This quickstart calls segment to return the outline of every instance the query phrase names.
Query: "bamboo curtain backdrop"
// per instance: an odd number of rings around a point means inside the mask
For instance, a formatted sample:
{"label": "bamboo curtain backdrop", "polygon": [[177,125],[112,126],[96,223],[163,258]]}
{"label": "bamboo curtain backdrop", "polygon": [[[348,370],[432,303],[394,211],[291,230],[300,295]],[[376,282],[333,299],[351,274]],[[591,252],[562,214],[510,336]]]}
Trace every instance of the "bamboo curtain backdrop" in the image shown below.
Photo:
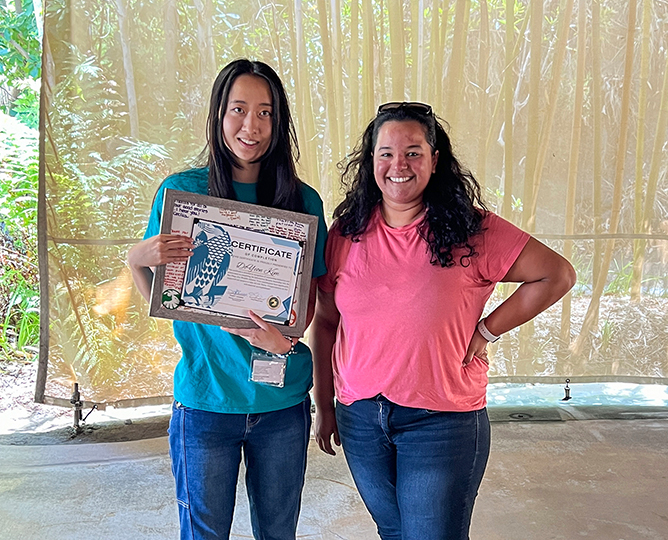
{"label": "bamboo curtain backdrop", "polygon": [[[79,382],[85,400],[121,405],[164,400],[171,392],[172,369],[180,356],[167,321],[148,319],[146,304],[134,290],[124,260],[128,248],[142,236],[154,192],[166,174],[186,168],[203,147],[207,99],[216,72],[232,59],[243,56],[271,63],[286,84],[297,126],[303,179],[319,190],[330,213],[341,197],[336,163],[347,155],[380,103],[391,100],[427,101],[448,124],[458,155],[482,183],[490,207],[566,255],[575,265],[579,279],[571,295],[529,324],[507,335],[492,348],[491,381],[627,380],[668,383],[668,334],[666,327],[668,240],[667,138],[668,106],[668,2],[664,0],[300,0],[276,2],[216,0],[48,0],[46,6],[43,75],[43,124],[40,220],[43,303],[42,353],[36,400],[67,404],[73,382]],[[494,293],[497,302],[513,290],[506,285]]]}

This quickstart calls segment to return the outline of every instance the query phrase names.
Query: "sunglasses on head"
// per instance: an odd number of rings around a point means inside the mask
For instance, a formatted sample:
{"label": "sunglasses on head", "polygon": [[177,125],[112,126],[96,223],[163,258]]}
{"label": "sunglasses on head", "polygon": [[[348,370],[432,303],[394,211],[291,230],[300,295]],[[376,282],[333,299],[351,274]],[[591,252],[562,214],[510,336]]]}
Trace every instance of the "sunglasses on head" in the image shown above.
{"label": "sunglasses on head", "polygon": [[379,106],[377,114],[403,109],[427,116],[432,116],[432,106],[418,102],[389,102]]}

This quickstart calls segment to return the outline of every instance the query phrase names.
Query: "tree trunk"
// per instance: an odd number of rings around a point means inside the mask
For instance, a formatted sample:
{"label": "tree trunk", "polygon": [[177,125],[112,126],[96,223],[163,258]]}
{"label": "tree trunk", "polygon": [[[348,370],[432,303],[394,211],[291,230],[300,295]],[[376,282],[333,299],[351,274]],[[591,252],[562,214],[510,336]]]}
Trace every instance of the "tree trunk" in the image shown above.
{"label": "tree trunk", "polygon": [[[602,94],[601,83],[602,77],[601,58],[600,0],[592,0],[592,82],[593,104],[593,194],[594,234],[599,236],[602,232],[602,173],[603,151],[602,139],[603,127]],[[602,242],[599,238],[594,243],[594,253],[592,269],[592,283],[596,283],[600,274],[602,255]],[[593,324],[598,325],[598,319]]]}
{"label": "tree trunk", "polygon": [[[432,0],[431,27],[430,34],[429,57],[429,77],[428,100],[432,102],[435,109],[438,114],[444,114],[443,107],[441,100],[440,87],[441,81],[439,73],[441,73],[442,65],[438,62],[442,56],[442,48],[440,44],[439,20],[440,22],[439,8],[440,0]],[[443,8],[447,11],[447,6]]]}
{"label": "tree trunk", "polygon": [[514,0],[506,0],[505,5],[506,20],[505,25],[505,44],[504,89],[504,187],[502,214],[507,220],[512,220],[513,164],[513,122],[514,104],[513,100],[514,78],[514,57],[513,50],[515,42],[514,31]]}
{"label": "tree trunk", "polygon": [[[642,226],[641,233],[646,234],[650,233],[650,226],[654,211],[653,212],[660,170],[665,154],[663,150],[663,146],[665,142],[666,128],[668,124],[668,54],[666,54],[666,63],[664,69],[664,77],[662,86],[659,116],[657,122],[650,167],[647,184],[642,221]],[[643,257],[645,252],[646,240],[641,238],[640,251]],[[639,264],[642,265],[642,259]]]}
{"label": "tree trunk", "polygon": [[[569,163],[565,220],[565,234],[570,235],[574,234],[575,209],[578,167],[581,133],[585,78],[586,26],[586,7],[585,0],[579,0],[578,7],[577,64],[576,72],[575,94]],[[560,349],[565,350],[570,343],[571,321],[571,292],[564,297],[562,305],[560,336]],[[566,239],[564,243],[563,254],[566,259],[570,260],[572,256],[573,240]]]}
{"label": "tree trunk", "polygon": [[436,84],[435,90],[437,98],[437,102],[443,111],[446,112],[446,101],[444,97],[445,85],[445,56],[449,20],[450,0],[444,0],[440,19],[438,43],[439,46],[436,51],[436,66],[435,70]]}
{"label": "tree trunk", "polygon": [[540,89],[542,58],[543,20],[543,1],[531,3],[530,50],[530,72],[529,91],[527,109],[527,146],[524,175],[522,226],[527,230],[530,213],[528,204],[533,198],[533,186],[538,147],[540,128]]}
{"label": "tree trunk", "polygon": [[296,36],[296,20],[294,10],[294,6],[292,2],[288,2],[286,7],[288,11],[288,18],[287,25],[289,37],[291,60],[291,73],[294,89],[294,107],[296,112],[294,119],[296,126],[300,148],[300,164],[301,169],[300,173],[303,179],[309,179],[311,176],[311,169],[307,149],[307,139],[304,124],[305,120],[302,116],[304,113],[302,107],[304,101],[297,39]]}
{"label": "tree trunk", "polygon": [[[333,72],[333,67],[332,49],[328,27],[326,3],[325,0],[318,0],[317,4],[318,8],[318,20],[320,29],[323,52],[323,59],[325,83],[325,104],[328,130],[330,142],[331,160],[335,163],[341,159],[340,142],[338,115],[336,109],[336,95],[335,78]],[[331,193],[331,180],[328,174],[321,182],[321,188],[324,193]],[[325,152],[323,152],[323,162],[325,162]]]}
{"label": "tree trunk", "polygon": [[[507,220],[514,221],[513,217],[514,165],[514,123],[515,101],[515,61],[520,51],[520,43],[524,42],[526,27],[531,16],[528,9],[525,13],[522,28],[515,39],[515,0],[505,0],[505,52],[503,92],[504,96],[504,179],[502,214]],[[524,375],[534,374],[533,357],[530,346],[534,333],[534,323],[532,319],[521,326],[519,330],[519,345],[518,360],[516,366],[516,373]],[[506,285],[503,290],[506,295],[510,293],[510,286]],[[517,84],[521,85],[521,80],[517,80]]]}
{"label": "tree trunk", "polygon": [[[212,0],[194,0],[194,5],[197,12],[197,44],[200,56],[200,66],[201,80],[205,88],[211,88],[215,75],[215,69],[216,65],[215,61],[212,28],[213,12]],[[115,0],[119,2],[123,0]]]}
{"label": "tree trunk", "polygon": [[[501,108],[501,105],[504,101],[504,94],[503,89],[497,95],[491,119],[488,120],[488,132],[485,141],[485,148],[489,148],[493,134],[496,128],[497,123]],[[519,52],[520,43],[524,38],[529,17],[525,16],[523,20],[522,25],[518,33],[518,37],[515,43],[513,51],[513,63]]]}
{"label": "tree trunk", "polygon": [[385,50],[385,11],[384,0],[379,0],[380,14],[378,30],[379,34],[377,39],[378,51],[377,76],[379,84],[379,94],[380,102],[383,103],[388,101],[387,96],[385,74],[385,59],[387,58],[387,54]]}
{"label": "tree trunk", "polygon": [[305,168],[311,176],[306,180],[324,194],[320,176],[318,172],[318,146],[315,139],[316,135],[310,85],[306,48],[306,43],[303,30],[303,23],[302,0],[294,0],[294,4],[290,4],[294,9],[294,18],[295,38],[297,53],[295,71],[299,78],[299,90],[297,94],[299,98],[300,122],[303,126],[304,138],[301,142],[302,148],[306,148],[305,154],[306,158]]}
{"label": "tree trunk", "polygon": [[359,0],[351,0],[351,19],[350,30],[351,34],[350,41],[350,64],[348,69],[348,73],[350,94],[350,143],[346,149],[346,153],[350,151],[355,144],[355,142],[360,133],[361,129],[359,116],[360,110],[359,60]]}
{"label": "tree trunk", "polygon": [[125,80],[128,108],[128,113],[130,124],[130,134],[132,138],[139,139],[139,123],[137,99],[135,90],[134,73],[130,41],[130,37],[126,9],[124,0],[114,0],[117,11],[122,52]]}
{"label": "tree trunk", "polygon": [[419,47],[418,43],[420,27],[420,11],[424,0],[416,0],[410,3],[410,44],[411,66],[409,86],[409,100],[418,100],[419,78],[417,74],[419,61]]}
{"label": "tree trunk", "polygon": [[454,133],[458,134],[458,113],[462,96],[461,90],[466,54],[467,30],[465,23],[467,19],[467,12],[470,11],[470,0],[456,0],[453,40],[447,74],[448,88],[446,111],[446,118],[450,124]]}
{"label": "tree trunk", "polygon": [[[622,199],[624,165],[625,165],[628,135],[628,125],[630,113],[630,99],[633,69],[633,55],[637,0],[629,0],[628,5],[629,14],[626,40],[625,65],[622,95],[618,145],[616,155],[616,163],[613,192],[613,198],[611,211],[609,233],[616,234],[619,223]],[[615,240],[611,239],[607,241],[600,273],[594,284],[591,300],[579,334],[571,349],[573,358],[577,361],[579,370],[577,374],[584,372],[586,364],[584,350],[598,317],[600,302],[605,286],[607,275],[614,251]]]}
{"label": "tree trunk", "polygon": [[392,94],[389,99],[391,101],[405,101],[404,85],[406,77],[405,72],[406,57],[405,57],[403,5],[401,0],[388,0],[389,23],[392,75]]}
{"label": "tree trunk", "polygon": [[[340,0],[331,0],[331,8],[332,12],[331,21],[333,56],[333,70],[334,92],[336,103],[336,111],[344,111],[344,97],[343,74],[341,31],[342,33]],[[342,120],[340,125],[338,146],[341,150],[340,155],[336,159],[337,163],[345,154],[346,140],[343,116],[341,115]]]}
{"label": "tree trunk", "polygon": [[487,148],[485,144],[486,138],[486,125],[488,121],[488,93],[487,88],[488,82],[489,60],[489,23],[488,6],[486,0],[480,0],[480,29],[479,52],[478,79],[479,91],[478,109],[479,111],[478,142],[478,154],[477,177],[483,188],[486,184],[486,168]]}
{"label": "tree trunk", "polygon": [[552,69],[552,84],[549,98],[547,114],[541,130],[539,151],[537,157],[535,171],[533,176],[534,180],[532,188],[532,200],[524,202],[529,205],[529,217],[527,221],[527,231],[532,232],[535,228],[535,218],[538,196],[542,173],[547,155],[552,126],[556,110],[558,95],[561,82],[561,75],[568,38],[568,34],[573,8],[574,0],[566,0],[566,5],[562,13],[562,17],[557,40],[557,48],[555,52]]}
{"label": "tree trunk", "polygon": [[283,56],[280,45],[280,39],[281,33],[277,19],[276,8],[276,4],[272,3],[271,7],[272,19],[272,29],[268,29],[270,36],[272,45],[276,59],[278,69],[278,73],[283,77],[286,71],[283,65]]}
{"label": "tree trunk", "polygon": [[419,14],[418,19],[418,42],[417,63],[416,67],[417,75],[417,92],[416,96],[418,101],[425,101],[427,94],[428,96],[424,72],[425,48],[425,7],[424,0],[419,0],[418,5]]}
{"label": "tree trunk", "polygon": [[[642,232],[643,226],[643,187],[644,139],[646,124],[647,94],[649,73],[651,0],[643,0],[642,38],[641,53],[641,69],[639,85],[637,132],[636,141],[635,185],[634,196],[634,230],[637,234]],[[634,240],[633,269],[631,283],[631,302],[640,302],[644,255],[644,242],[639,239]]]}
{"label": "tree trunk", "polygon": [[375,91],[374,87],[375,81],[375,68],[374,64],[375,36],[373,17],[373,6],[371,0],[362,0],[363,16],[363,31],[364,41],[362,75],[362,90],[363,98],[362,119],[363,123],[369,122],[374,117]]}
{"label": "tree trunk", "polygon": [[179,28],[177,4],[176,0],[165,0],[165,13],[163,22],[165,37],[165,100],[168,108],[171,112],[175,111],[179,99],[178,84],[178,48]]}

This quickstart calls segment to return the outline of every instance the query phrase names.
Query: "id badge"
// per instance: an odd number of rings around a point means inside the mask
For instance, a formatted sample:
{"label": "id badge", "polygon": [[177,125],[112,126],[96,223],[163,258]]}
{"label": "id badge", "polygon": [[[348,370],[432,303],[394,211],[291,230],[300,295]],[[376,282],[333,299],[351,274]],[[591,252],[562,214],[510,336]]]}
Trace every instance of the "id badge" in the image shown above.
{"label": "id badge", "polygon": [[284,387],[285,375],[287,359],[259,350],[253,349],[251,357],[251,371],[249,380],[256,383],[264,384],[281,388]]}

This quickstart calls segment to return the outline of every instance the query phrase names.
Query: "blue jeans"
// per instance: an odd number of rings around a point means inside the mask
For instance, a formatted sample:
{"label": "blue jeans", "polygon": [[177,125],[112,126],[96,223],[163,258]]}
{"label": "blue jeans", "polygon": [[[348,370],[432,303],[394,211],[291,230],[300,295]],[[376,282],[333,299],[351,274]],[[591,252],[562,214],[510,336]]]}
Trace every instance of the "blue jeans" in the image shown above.
{"label": "blue jeans", "polygon": [[310,432],[310,398],[300,404],[284,410],[259,414],[226,414],[209,412],[186,407],[178,403],[174,404],[169,429],[169,442],[180,520],[181,540],[229,539],[234,510],[236,489],[242,449],[246,467],[246,485],[249,501],[253,533],[256,540],[295,540],[306,466],[306,456]]}
{"label": "blue jeans", "polygon": [[374,398],[356,401],[349,406],[336,404],[336,415],[339,432],[346,459],[356,485],[364,502],[376,523],[380,537],[384,540],[467,540],[474,502],[488,459],[490,443],[490,427],[486,409],[470,412],[438,412],[399,406],[380,395]]}

